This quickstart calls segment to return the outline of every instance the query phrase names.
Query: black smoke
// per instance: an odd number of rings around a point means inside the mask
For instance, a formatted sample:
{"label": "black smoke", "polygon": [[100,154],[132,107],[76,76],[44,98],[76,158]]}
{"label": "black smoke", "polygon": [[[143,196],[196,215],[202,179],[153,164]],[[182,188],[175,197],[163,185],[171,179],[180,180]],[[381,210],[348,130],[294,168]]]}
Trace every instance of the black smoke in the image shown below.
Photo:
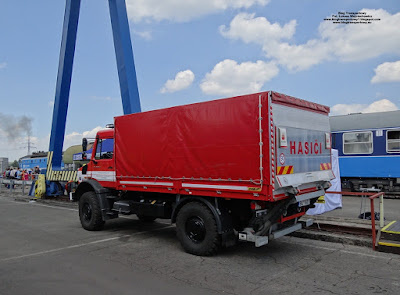
{"label": "black smoke", "polygon": [[32,135],[32,124],[33,118],[24,115],[20,116],[9,115],[0,113],[0,127],[1,133],[5,134],[5,135],[9,141],[13,142],[19,138]]}

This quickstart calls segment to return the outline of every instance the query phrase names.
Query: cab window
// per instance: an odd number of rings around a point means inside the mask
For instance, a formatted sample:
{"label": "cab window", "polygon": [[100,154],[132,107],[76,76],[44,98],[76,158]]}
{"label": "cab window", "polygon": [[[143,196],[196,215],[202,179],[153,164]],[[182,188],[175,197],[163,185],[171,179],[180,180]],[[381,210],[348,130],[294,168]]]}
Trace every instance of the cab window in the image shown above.
{"label": "cab window", "polygon": [[114,139],[98,139],[96,150],[95,158],[96,160],[103,159],[112,159],[113,157],[113,151],[114,143]]}

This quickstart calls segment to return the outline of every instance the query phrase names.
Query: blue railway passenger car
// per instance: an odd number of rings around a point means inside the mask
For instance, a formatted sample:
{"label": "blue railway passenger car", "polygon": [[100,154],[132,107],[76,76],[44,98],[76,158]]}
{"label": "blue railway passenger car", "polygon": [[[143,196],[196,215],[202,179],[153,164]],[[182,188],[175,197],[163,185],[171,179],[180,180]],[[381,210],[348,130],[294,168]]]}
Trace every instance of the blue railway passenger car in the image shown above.
{"label": "blue railway passenger car", "polygon": [[354,191],[359,191],[364,188],[376,188],[388,192],[400,192],[400,111],[392,111],[388,112],[371,113],[361,114],[362,113],[330,117],[330,121],[332,136],[332,147],[339,150],[339,163],[342,182],[342,187],[350,189]]}
{"label": "blue railway passenger car", "polygon": [[[23,169],[30,170],[34,170],[34,169],[37,165],[43,173],[47,168],[47,152],[38,152],[31,155],[29,155],[25,156],[19,159],[19,167]],[[62,162],[61,166],[64,167],[64,163]]]}

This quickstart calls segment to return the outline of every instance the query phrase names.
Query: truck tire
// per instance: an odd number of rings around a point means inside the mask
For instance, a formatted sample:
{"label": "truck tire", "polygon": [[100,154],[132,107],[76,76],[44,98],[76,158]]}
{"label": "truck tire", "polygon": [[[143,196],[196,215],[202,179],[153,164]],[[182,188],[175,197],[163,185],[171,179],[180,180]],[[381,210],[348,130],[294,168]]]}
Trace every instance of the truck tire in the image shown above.
{"label": "truck tire", "polygon": [[196,255],[203,256],[207,256],[215,254],[219,250],[221,243],[221,238],[218,233],[216,221],[214,216],[207,206],[201,203],[196,202],[192,202],[183,206],[181,210],[179,211],[176,224],[177,236],[182,246],[186,252]]}
{"label": "truck tire", "polygon": [[79,201],[79,215],[81,224],[83,228],[90,231],[94,231],[101,230],[105,223],[102,218],[102,213],[100,207],[99,201],[97,197],[95,192],[91,191],[84,193],[81,197]]}
{"label": "truck tire", "polygon": [[139,214],[137,214],[137,216],[140,221],[149,223],[155,221],[156,219],[156,217],[143,215]]}

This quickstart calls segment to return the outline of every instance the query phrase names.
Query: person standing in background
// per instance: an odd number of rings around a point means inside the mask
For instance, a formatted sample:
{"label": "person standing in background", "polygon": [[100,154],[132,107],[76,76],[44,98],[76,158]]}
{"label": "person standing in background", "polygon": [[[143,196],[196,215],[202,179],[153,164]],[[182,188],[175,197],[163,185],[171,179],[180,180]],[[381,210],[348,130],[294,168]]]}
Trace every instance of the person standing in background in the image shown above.
{"label": "person standing in background", "polygon": [[16,178],[16,174],[18,170],[16,168],[12,168],[12,170],[10,172],[10,179],[15,179]]}
{"label": "person standing in background", "polygon": [[15,174],[15,178],[20,180],[21,179],[22,169],[17,169],[17,170]]}

